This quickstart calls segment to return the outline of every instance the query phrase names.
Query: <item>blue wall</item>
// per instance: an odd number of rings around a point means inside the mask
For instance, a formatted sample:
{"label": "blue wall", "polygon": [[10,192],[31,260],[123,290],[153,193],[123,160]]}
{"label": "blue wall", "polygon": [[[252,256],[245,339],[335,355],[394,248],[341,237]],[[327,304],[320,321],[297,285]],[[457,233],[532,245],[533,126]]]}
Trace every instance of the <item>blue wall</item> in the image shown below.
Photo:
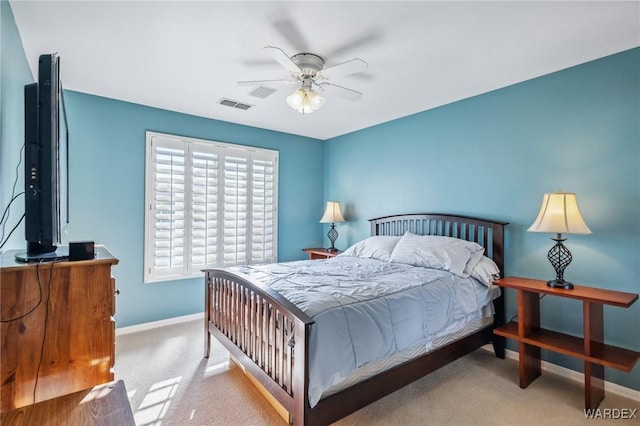
{"label": "blue wall", "polygon": [[[15,23],[11,9],[7,1],[1,0],[0,5],[0,183],[0,205],[3,209],[10,202],[13,185],[16,179],[16,167],[20,158],[20,149],[24,142],[24,85],[34,81],[26,59],[21,41]],[[5,237],[19,220],[24,212],[24,200],[21,196],[13,204],[7,221]],[[24,246],[24,228],[22,227],[15,231],[5,248],[18,244]],[[16,185],[16,194],[22,192],[24,188],[23,167],[18,169],[18,181]]]}
{"label": "blue wall", "polygon": [[284,261],[304,258],[302,248],[317,243],[321,237],[317,220],[323,205],[323,148],[322,141],[167,111],[67,90],[66,95],[71,136],[70,147],[70,224],[70,240],[92,240],[105,245],[121,262],[113,271],[120,293],[117,300],[117,323],[119,327],[199,312],[203,310],[203,280],[191,279],[148,284],[143,283],[145,131],[149,130],[186,136],[279,150],[279,244],[278,248],[279,260]]}
{"label": "blue wall", "polygon": [[[567,280],[588,285],[636,293],[640,291],[640,109],[640,48],[625,52],[482,95],[332,139],[325,146],[325,197],[344,203],[347,223],[338,225],[341,247],[367,236],[370,231],[366,219],[403,212],[448,212],[507,221],[506,274],[548,279],[556,276],[545,256],[552,244],[551,235],[525,232],[538,214],[543,194],[560,189],[576,193],[583,217],[593,233],[589,235],[568,235],[567,245],[575,258],[564,274]],[[605,335],[608,341],[640,352],[640,302],[627,309],[605,307]],[[541,303],[542,325],[579,336],[582,332],[582,304],[576,301],[547,297]],[[640,391],[640,366],[630,374],[607,370],[607,378]],[[547,359],[579,371],[583,363],[555,354],[547,354]],[[515,294],[507,291],[508,317],[515,315]]]}

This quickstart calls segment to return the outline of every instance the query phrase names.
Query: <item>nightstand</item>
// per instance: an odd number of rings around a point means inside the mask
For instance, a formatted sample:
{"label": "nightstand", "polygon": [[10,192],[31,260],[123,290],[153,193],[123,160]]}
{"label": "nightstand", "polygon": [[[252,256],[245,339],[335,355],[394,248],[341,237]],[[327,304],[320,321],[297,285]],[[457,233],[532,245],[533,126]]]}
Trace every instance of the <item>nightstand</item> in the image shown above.
{"label": "nightstand", "polygon": [[[546,285],[546,281],[515,277],[507,277],[493,282],[499,286],[517,290],[517,307],[518,321],[512,321],[495,329],[494,333],[519,342],[519,371],[520,387],[525,388],[541,374],[541,349],[546,349],[584,360],[585,400],[585,409],[595,409],[604,397],[604,366],[629,373],[640,358],[639,352],[604,344],[603,304],[626,308],[630,307],[639,297],[635,294],[575,285],[574,289],[553,288]],[[542,294],[558,297],[577,299],[583,302],[583,338],[573,336],[546,329],[540,328],[540,306],[539,299]]]}
{"label": "nightstand", "polygon": [[318,259],[325,259],[334,257],[343,252],[339,250],[335,251],[330,251],[325,248],[306,248],[302,250],[309,254],[309,259],[313,260]]}

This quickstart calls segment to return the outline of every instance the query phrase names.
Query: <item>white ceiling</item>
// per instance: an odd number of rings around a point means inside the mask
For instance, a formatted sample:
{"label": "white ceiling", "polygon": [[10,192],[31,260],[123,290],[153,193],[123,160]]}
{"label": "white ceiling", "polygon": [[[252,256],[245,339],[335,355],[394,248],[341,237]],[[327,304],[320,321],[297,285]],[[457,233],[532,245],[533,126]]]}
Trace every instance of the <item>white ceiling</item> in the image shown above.
{"label": "white ceiling", "polygon": [[[490,2],[299,1],[295,2],[256,1],[162,2],[145,1],[103,2],[14,1],[10,3],[31,69],[35,71],[39,54],[55,52],[60,53],[64,87],[72,90],[220,120],[321,139],[327,139],[506,86],[635,47],[640,46],[640,1]],[[289,108],[285,100],[295,86],[276,86],[279,90],[265,100],[248,95],[253,88],[236,85],[237,80],[287,79],[288,73],[262,48],[269,45],[280,47],[290,55],[306,51],[323,57],[327,67],[359,56],[369,64],[367,72],[340,77],[331,82],[365,93],[356,103],[325,92],[326,104],[321,110],[304,116]],[[222,97],[256,105],[246,112],[216,104]]]}

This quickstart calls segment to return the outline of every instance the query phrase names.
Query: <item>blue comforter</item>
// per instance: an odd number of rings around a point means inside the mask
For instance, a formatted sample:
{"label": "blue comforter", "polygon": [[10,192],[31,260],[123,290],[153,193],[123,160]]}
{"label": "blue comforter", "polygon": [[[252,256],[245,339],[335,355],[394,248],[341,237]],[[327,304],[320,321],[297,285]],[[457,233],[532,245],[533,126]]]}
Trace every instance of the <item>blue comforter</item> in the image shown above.
{"label": "blue comforter", "polygon": [[310,331],[309,402],[312,407],[316,405],[325,390],[339,383],[362,366],[405,350],[426,344],[443,333],[449,324],[480,316],[483,307],[491,302],[491,290],[472,278],[460,278],[446,271],[348,256],[339,256],[331,259],[301,261],[252,266],[231,267],[232,271],[247,274],[269,286],[295,304],[316,321]]}

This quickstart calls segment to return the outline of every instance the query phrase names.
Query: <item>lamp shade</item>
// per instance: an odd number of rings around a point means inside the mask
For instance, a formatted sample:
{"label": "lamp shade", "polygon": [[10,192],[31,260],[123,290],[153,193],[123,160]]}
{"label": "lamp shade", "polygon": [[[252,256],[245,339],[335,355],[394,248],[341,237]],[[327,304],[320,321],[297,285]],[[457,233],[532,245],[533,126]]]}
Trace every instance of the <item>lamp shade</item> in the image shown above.
{"label": "lamp shade", "polygon": [[328,201],[325,210],[324,214],[320,220],[320,223],[337,223],[346,222],[341,212],[340,203],[335,201]]}
{"label": "lamp shade", "polygon": [[535,221],[528,229],[528,231],[535,232],[545,232],[563,234],[592,234],[584,221],[580,213],[577,203],[576,195],[573,193],[566,193],[559,191],[554,193],[548,193],[544,194],[542,204],[538,215]]}

